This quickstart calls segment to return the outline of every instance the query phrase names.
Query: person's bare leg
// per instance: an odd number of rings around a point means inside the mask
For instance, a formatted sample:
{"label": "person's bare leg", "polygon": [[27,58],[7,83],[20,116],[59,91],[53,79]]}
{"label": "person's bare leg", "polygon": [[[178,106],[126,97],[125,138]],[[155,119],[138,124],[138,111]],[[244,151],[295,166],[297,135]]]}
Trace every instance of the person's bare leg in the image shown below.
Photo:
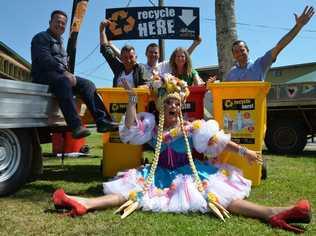
{"label": "person's bare leg", "polygon": [[227,209],[232,213],[239,214],[248,217],[260,219],[265,221],[273,227],[282,229],[297,233],[302,233],[306,230],[298,226],[292,225],[289,223],[309,223],[311,218],[311,211],[309,203],[307,200],[301,199],[295,206],[287,207],[268,207],[260,205],[244,200],[235,200],[231,202]]}
{"label": "person's bare leg", "polygon": [[88,210],[98,209],[102,209],[110,207],[119,206],[125,202],[127,200],[122,195],[118,194],[108,194],[110,195],[99,196],[101,197],[90,198],[86,198],[74,196],[66,195],[71,199],[72,199],[76,201],[82,205]]}
{"label": "person's bare leg", "polygon": [[241,215],[248,217],[255,218],[267,221],[273,216],[285,210],[287,210],[291,208],[292,207],[272,207],[264,206],[245,200],[233,200],[228,207],[228,209],[231,213]]}

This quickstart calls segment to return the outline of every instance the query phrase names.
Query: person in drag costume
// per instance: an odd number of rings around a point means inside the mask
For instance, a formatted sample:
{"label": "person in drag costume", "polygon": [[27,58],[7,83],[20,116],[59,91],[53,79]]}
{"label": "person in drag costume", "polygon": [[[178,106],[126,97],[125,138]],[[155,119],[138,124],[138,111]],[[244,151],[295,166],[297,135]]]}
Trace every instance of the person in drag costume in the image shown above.
{"label": "person in drag costume", "polygon": [[153,114],[144,112],[136,114],[137,96],[133,89],[126,82],[123,87],[128,91],[129,97],[126,114],[123,118],[119,128],[120,138],[125,143],[140,145],[147,142],[155,148],[154,158],[151,165],[142,166],[137,169],[132,169],[120,172],[110,181],[103,183],[104,196],[92,198],[85,198],[68,195],[61,189],[56,190],[53,195],[53,201],[56,208],[68,208],[70,216],[78,216],[86,214],[89,210],[102,209],[115,206],[120,206],[116,211],[123,219],[137,209],[141,209],[145,211],[186,213],[191,212],[212,212],[224,221],[231,213],[264,220],[272,226],[300,233],[305,231],[289,223],[305,223],[310,221],[311,213],[311,208],[308,200],[300,200],[294,206],[282,207],[271,207],[263,206],[244,200],[249,194],[251,189],[251,181],[243,177],[241,170],[226,164],[213,164],[209,161],[202,162],[192,157],[192,149],[211,158],[218,156],[221,152],[226,151],[238,153],[252,163],[261,161],[261,156],[254,152],[231,141],[230,136],[222,131],[215,120],[197,120],[189,122],[183,120],[181,108],[189,94],[187,83],[167,73],[163,78],[155,75],[150,85],[159,114],[157,125]]}

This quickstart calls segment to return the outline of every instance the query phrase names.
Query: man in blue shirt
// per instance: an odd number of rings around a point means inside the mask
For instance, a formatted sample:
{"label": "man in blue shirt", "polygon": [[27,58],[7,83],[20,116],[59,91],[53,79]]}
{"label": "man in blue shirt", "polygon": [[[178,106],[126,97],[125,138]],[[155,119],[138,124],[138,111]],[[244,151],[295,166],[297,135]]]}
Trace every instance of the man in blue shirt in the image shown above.
{"label": "man in blue shirt", "polygon": [[227,75],[225,81],[264,81],[266,76],[267,71],[269,70],[272,64],[276,59],[278,55],[295,37],[298,34],[305,24],[307,24],[311,18],[314,14],[314,8],[312,7],[306,6],[303,12],[300,16],[295,15],[296,23],[294,27],[279,41],[275,47],[270,50],[263,56],[258,58],[254,63],[250,62],[248,58],[249,52],[248,46],[244,41],[238,40],[233,43],[232,48],[232,52],[233,56],[236,61],[236,64]]}
{"label": "man in blue shirt", "polygon": [[65,12],[58,10],[56,10],[51,13],[51,18],[49,24],[49,28],[45,31],[39,33],[33,37],[31,45],[32,67],[32,77],[34,82],[49,85],[51,91],[56,97],[67,124],[72,129],[72,136],[75,138],[81,138],[89,135],[90,131],[86,128],[82,126],[73,97],[74,94],[78,94],[86,104],[96,123],[98,132],[117,131],[118,125],[112,122],[110,116],[106,110],[102,101],[96,91],[95,85],[89,80],[76,76],[68,71],[68,56],[63,45],[63,41],[61,36],[64,32],[67,21],[67,16]]}

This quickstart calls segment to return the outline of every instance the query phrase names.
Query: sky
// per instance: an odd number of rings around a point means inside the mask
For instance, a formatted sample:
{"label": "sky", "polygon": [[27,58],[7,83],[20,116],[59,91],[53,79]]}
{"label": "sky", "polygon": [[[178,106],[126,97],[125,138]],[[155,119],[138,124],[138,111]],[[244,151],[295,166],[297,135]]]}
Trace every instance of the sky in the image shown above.
{"label": "sky", "polygon": [[[238,38],[246,41],[250,50],[250,58],[254,60],[276,45],[276,44],[295,24],[294,13],[301,14],[306,5],[316,6],[316,0],[235,0],[235,6]],[[64,10],[70,17],[72,9],[72,0],[11,0],[1,5],[0,24],[0,40],[14,50],[29,62],[31,61],[30,44],[33,36],[37,33],[47,29],[51,11],[58,9]],[[88,9],[78,37],[77,48],[75,74],[86,77],[94,82],[97,87],[108,87],[112,85],[113,74],[99,51],[99,38],[98,27],[100,22],[105,16],[105,8],[137,7],[158,5],[158,0],[112,0],[89,0]],[[202,42],[191,55],[194,68],[218,64],[217,60],[215,14],[215,0],[164,0],[164,6],[195,7],[200,7],[200,31]],[[283,66],[296,64],[316,62],[316,16],[314,16],[290,45],[281,52],[273,66]],[[157,40],[121,40],[113,42],[120,48],[125,44],[131,44],[135,47],[139,62],[146,63],[145,49],[148,44]],[[191,40],[165,40],[165,54],[167,60],[176,47],[189,47]],[[64,37],[64,42],[66,47],[69,33],[69,20]]]}

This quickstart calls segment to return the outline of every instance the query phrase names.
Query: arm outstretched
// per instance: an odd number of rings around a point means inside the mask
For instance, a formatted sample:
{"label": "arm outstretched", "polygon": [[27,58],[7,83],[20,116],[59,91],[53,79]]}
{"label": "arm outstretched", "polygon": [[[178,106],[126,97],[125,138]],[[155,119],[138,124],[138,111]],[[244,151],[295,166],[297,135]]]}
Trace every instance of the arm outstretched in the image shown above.
{"label": "arm outstretched", "polygon": [[312,7],[306,6],[303,12],[300,16],[297,16],[297,14],[293,14],[295,15],[296,23],[294,27],[282,38],[272,50],[272,57],[273,61],[276,60],[277,57],[280,52],[293,40],[303,27],[303,26],[307,24],[314,14],[314,8]]}

